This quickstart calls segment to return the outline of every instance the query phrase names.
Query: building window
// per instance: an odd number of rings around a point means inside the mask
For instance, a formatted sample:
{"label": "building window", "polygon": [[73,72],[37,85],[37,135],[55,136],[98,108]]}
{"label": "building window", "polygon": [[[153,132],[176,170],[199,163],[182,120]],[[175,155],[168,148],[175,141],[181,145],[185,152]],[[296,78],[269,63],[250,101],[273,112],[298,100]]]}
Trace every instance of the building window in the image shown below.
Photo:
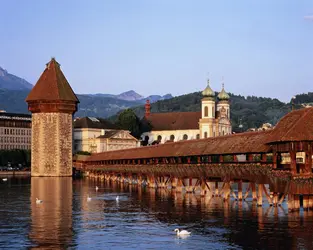
{"label": "building window", "polygon": [[207,138],[208,136],[207,132],[204,132],[204,138]]}
{"label": "building window", "polygon": [[205,106],[204,111],[204,116],[207,117],[208,117],[208,108],[209,107]]}
{"label": "building window", "polygon": [[170,138],[171,141],[174,141],[175,140],[175,136],[173,135],[171,135]]}
{"label": "building window", "polygon": [[183,140],[188,140],[188,135],[186,134],[183,135]]}
{"label": "building window", "polygon": [[222,134],[223,136],[225,134],[223,129]]}
{"label": "building window", "polygon": [[200,139],[200,135],[198,133],[196,136],[196,139]]}

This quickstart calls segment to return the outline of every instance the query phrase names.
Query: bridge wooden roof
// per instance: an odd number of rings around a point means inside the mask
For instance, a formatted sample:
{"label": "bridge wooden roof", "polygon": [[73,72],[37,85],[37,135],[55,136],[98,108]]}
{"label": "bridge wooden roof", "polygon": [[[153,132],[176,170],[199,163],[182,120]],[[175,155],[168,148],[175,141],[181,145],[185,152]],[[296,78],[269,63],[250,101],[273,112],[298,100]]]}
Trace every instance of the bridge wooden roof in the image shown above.
{"label": "bridge wooden roof", "polygon": [[313,141],[313,107],[305,108],[293,111],[284,116],[278,123],[273,131],[267,142],[270,144],[282,142],[301,141]]}
{"label": "bridge wooden roof", "polygon": [[256,132],[249,132],[224,136],[197,140],[190,140],[151,146],[134,148],[114,151],[109,151],[92,155],[88,160],[89,161],[115,160],[126,159],[139,159],[148,158],[169,157],[190,156],[207,155],[230,154],[257,153],[264,153],[270,151],[270,146],[264,143],[267,141],[271,131],[260,131]]}

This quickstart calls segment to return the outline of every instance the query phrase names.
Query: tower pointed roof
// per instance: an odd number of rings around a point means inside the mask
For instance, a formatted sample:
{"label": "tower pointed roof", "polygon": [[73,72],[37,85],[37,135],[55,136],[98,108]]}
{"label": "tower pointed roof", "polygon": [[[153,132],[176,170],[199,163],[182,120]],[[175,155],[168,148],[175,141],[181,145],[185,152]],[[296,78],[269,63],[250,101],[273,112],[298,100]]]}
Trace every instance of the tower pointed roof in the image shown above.
{"label": "tower pointed roof", "polygon": [[229,100],[230,98],[230,97],[227,93],[224,88],[224,83],[222,83],[222,89],[220,93],[217,95],[219,96],[217,96],[219,100]]}
{"label": "tower pointed roof", "polygon": [[206,97],[215,97],[215,93],[211,88],[209,82],[209,78],[207,81],[207,87],[202,91],[202,95]]}
{"label": "tower pointed roof", "polygon": [[68,101],[72,102],[79,103],[78,99],[64,75],[60,68],[60,64],[53,57],[50,62],[46,64],[46,68],[33,88],[27,97],[25,102],[42,101]]}

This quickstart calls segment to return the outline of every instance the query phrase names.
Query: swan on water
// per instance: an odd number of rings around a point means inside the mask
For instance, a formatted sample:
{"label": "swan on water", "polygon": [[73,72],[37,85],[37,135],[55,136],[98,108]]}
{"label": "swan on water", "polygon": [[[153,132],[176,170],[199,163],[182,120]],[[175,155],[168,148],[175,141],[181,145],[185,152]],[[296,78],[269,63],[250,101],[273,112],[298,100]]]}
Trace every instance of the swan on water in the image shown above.
{"label": "swan on water", "polygon": [[3,178],[2,181],[7,181],[7,178]]}
{"label": "swan on water", "polygon": [[43,201],[37,198],[36,199],[36,204],[39,204],[43,202]]}
{"label": "swan on water", "polygon": [[119,196],[117,196],[116,199],[116,201],[119,201]]}
{"label": "swan on water", "polygon": [[99,186],[96,186],[96,190],[97,192],[99,188],[97,187]]}
{"label": "swan on water", "polygon": [[88,194],[87,201],[91,201],[91,196],[90,198]]}
{"label": "swan on water", "polygon": [[186,230],[175,229],[174,231],[178,234],[176,235],[189,235],[192,233]]}

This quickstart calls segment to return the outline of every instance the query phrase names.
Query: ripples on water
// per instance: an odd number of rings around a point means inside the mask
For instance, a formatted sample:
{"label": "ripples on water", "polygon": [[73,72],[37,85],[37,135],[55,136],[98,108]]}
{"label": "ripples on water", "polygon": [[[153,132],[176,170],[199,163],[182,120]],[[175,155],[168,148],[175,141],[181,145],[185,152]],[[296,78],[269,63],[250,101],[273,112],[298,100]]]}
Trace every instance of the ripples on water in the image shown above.
{"label": "ripples on water", "polygon": [[[210,199],[191,194],[177,194],[168,190],[152,190],[124,184],[109,184],[88,179],[80,180],[73,180],[69,178],[38,178],[21,177],[17,178],[9,178],[7,182],[0,182],[0,249],[7,248],[13,249],[28,248],[111,249],[271,249],[313,249],[313,211],[288,214],[286,206],[275,208],[264,205],[263,208],[256,207],[252,201],[242,202],[231,201],[226,203],[220,198]],[[176,228],[185,228],[193,233],[188,237],[177,237],[173,231]],[[43,200],[43,204],[35,204],[36,197]],[[88,194],[92,197],[92,201],[87,201]],[[95,185],[99,185],[99,191],[95,190]],[[119,202],[115,199],[118,194]]]}

